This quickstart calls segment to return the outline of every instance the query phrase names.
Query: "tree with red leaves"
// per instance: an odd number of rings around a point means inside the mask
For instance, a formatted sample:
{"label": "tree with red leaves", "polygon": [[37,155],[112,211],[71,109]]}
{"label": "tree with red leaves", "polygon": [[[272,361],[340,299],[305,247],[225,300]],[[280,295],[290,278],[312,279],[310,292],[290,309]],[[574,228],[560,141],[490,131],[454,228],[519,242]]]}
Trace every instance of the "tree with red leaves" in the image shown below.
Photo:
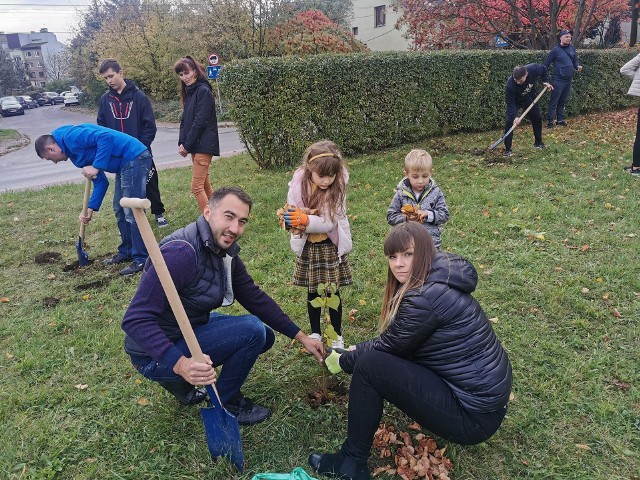
{"label": "tree with red leaves", "polygon": [[502,37],[511,47],[531,49],[547,49],[555,45],[557,32],[565,27],[574,30],[574,43],[579,44],[594,26],[600,25],[608,19],[627,12],[629,8],[627,0],[431,0],[398,0],[397,8],[402,14],[398,21],[398,26],[406,25],[408,38],[412,41],[416,49],[486,47],[492,45],[496,35]]}
{"label": "tree with red leaves", "polygon": [[303,12],[271,29],[267,35],[267,43],[271,54],[278,55],[303,55],[333,52],[345,53],[367,51],[368,49],[364,44],[354,38],[352,34],[343,27],[330,20],[325,14],[320,11],[315,10]]}

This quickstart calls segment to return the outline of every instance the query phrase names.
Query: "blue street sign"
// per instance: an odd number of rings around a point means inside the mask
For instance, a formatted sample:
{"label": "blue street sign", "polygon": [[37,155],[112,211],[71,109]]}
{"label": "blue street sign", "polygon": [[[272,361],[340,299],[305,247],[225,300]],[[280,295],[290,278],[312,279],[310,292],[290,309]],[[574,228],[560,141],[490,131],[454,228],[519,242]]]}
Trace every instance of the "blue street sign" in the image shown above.
{"label": "blue street sign", "polygon": [[495,47],[503,48],[508,46],[508,42],[500,35],[496,35],[495,38]]}
{"label": "blue street sign", "polygon": [[219,72],[222,67],[223,66],[217,65],[219,66],[207,66],[207,71],[208,79],[217,79],[218,77]]}

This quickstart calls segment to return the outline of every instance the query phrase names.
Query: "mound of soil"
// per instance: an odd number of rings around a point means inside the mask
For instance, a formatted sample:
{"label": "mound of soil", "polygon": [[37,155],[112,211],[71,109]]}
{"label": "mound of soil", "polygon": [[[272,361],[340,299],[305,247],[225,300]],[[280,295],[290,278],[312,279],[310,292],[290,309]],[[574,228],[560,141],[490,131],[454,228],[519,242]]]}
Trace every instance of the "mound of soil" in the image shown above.
{"label": "mound of soil", "polygon": [[44,297],[42,301],[42,305],[45,307],[52,308],[56,306],[59,303],[61,299],[56,297]]}
{"label": "mound of soil", "polygon": [[340,405],[346,404],[348,400],[348,388],[333,377],[328,377],[327,382],[326,389],[323,389],[321,385],[308,391],[305,401],[311,408],[315,409],[321,406],[330,403],[334,403]]}
{"label": "mound of soil", "polygon": [[48,264],[57,263],[61,258],[61,254],[57,252],[43,252],[36,255],[33,261],[37,264]]}

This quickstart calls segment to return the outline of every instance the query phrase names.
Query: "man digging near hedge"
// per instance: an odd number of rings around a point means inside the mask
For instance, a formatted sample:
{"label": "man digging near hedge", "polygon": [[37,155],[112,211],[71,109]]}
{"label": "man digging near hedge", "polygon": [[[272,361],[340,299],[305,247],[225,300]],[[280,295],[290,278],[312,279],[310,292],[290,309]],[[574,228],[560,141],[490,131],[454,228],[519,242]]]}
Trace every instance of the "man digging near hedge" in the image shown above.
{"label": "man digging near hedge", "polygon": [[[516,66],[506,83],[505,92],[506,111],[505,134],[510,130],[513,125],[519,125],[518,109],[527,109],[535,100],[537,96],[535,85],[539,79],[546,89],[553,90],[553,86],[548,81],[548,75],[547,68],[540,64],[528,64],[524,66]],[[534,148],[541,149],[545,148],[542,138],[542,115],[539,105],[535,103],[526,116],[531,122],[534,135]],[[513,133],[509,133],[504,140],[505,151],[502,156],[512,157],[512,145]]]}

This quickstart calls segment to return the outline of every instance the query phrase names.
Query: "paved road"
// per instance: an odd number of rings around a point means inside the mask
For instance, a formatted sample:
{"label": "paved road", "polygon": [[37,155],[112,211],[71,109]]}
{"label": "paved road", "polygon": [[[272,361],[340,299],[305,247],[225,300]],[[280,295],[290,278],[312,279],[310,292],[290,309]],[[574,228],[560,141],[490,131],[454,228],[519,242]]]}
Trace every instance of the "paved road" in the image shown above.
{"label": "paved road", "polygon": [[[79,183],[83,181],[80,170],[69,161],[56,164],[40,159],[36,154],[33,143],[38,136],[49,133],[57,127],[68,124],[95,123],[95,116],[67,110],[60,105],[27,110],[23,116],[0,118],[0,129],[15,129],[31,138],[31,143],[27,147],[0,157],[0,192],[36,189],[51,185],[66,183]],[[178,126],[171,124],[158,125],[158,131],[152,146],[155,163],[159,170],[190,165],[190,159],[185,159],[177,154]],[[234,127],[221,127],[219,133],[222,157],[233,155],[246,150]]]}

